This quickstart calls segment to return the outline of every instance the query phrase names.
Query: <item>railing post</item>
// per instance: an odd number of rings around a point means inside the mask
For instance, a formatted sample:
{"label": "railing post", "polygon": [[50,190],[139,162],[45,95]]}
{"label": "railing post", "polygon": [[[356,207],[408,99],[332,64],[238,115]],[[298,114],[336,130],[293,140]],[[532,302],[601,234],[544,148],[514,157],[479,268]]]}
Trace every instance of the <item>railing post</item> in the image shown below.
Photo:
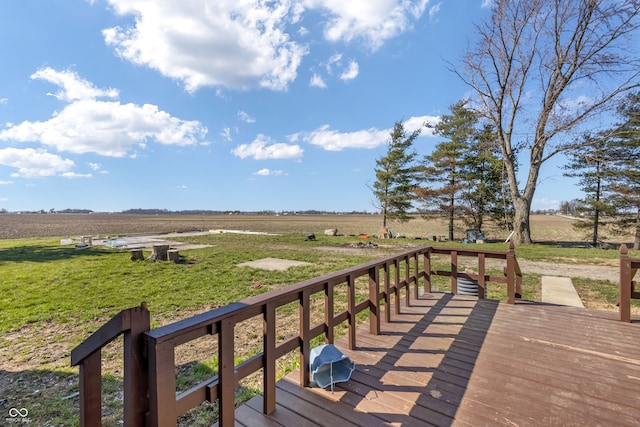
{"label": "railing post", "polygon": [[218,350],[219,358],[218,362],[219,390],[219,425],[222,427],[233,427],[235,423],[235,362],[234,357],[235,353],[234,346],[234,322],[232,318],[227,318],[221,321],[220,320]]}
{"label": "railing post", "polygon": [[148,371],[145,356],[145,346],[144,335],[150,328],[150,318],[145,302],[139,307],[123,310],[103,325],[89,337],[71,351],[71,366],[80,366],[79,398],[80,402],[80,422],[81,426],[99,427],[102,423],[102,395],[101,360],[102,348],[120,336],[124,335],[123,353],[124,371],[123,423],[125,427],[136,426],[145,424],[145,419],[148,408]]}
{"label": "railing post", "polygon": [[379,280],[380,276],[379,271],[379,267],[377,265],[369,270],[369,306],[370,310],[369,317],[370,334],[379,335],[380,331],[380,303]]}
{"label": "railing post", "polygon": [[395,297],[394,301],[395,305],[395,310],[396,314],[400,314],[400,284],[399,286],[400,281],[399,260],[395,257],[393,261],[394,265],[394,272],[395,288],[394,286],[395,292]]}
{"label": "railing post", "polygon": [[176,409],[176,390],[175,367],[175,350],[172,342],[166,342],[158,344],[154,339],[148,338],[149,387],[149,410],[148,427],[175,427],[177,418]]}
{"label": "railing post", "polygon": [[509,250],[506,256],[506,272],[507,290],[508,304],[515,304],[515,246],[513,242],[510,242],[509,246]]}
{"label": "railing post", "polygon": [[384,267],[384,291],[385,295],[384,299],[385,303],[385,322],[388,323],[391,321],[391,312],[390,281],[390,266],[389,262],[385,262]]}
{"label": "railing post", "polygon": [[479,253],[478,256],[478,299],[485,299],[486,294],[485,271],[485,253]]}
{"label": "railing post", "polygon": [[413,290],[414,288],[414,298],[416,301],[419,297],[419,289],[418,291],[419,285],[418,274],[419,255],[417,251],[413,253],[413,273],[414,281],[415,279]]}
{"label": "railing post", "polygon": [[326,282],[324,286],[325,286],[325,330],[326,340],[328,344],[334,344],[334,330],[333,326],[334,308],[334,290],[332,282]]}
{"label": "railing post", "polygon": [[[263,411],[266,414],[270,414],[275,410],[276,404],[276,359],[275,355],[276,335],[276,308],[273,303],[269,303],[264,306],[263,319],[263,394],[264,398]],[[300,369],[302,374],[305,370],[303,364]]]}
{"label": "railing post", "polygon": [[99,349],[90,355],[81,362],[79,368],[79,386],[80,422],[80,426],[87,427],[98,427],[102,426],[101,379],[101,350]]}
{"label": "railing post", "polygon": [[130,324],[129,330],[124,332],[124,389],[123,393],[124,407],[123,423],[125,427],[132,427],[144,425],[146,414],[149,408],[148,385],[148,367],[144,352],[145,343],[144,338],[144,333],[150,330],[150,314],[145,305],[127,311]]}
{"label": "railing post", "polygon": [[620,291],[619,307],[620,315],[620,320],[624,322],[631,322],[631,316],[630,309],[631,301],[631,283],[632,279],[631,274],[631,262],[628,253],[628,247],[623,243],[620,248]]}
{"label": "railing post", "polygon": [[457,251],[453,250],[452,250],[450,254],[451,260],[451,278],[450,280],[451,292],[453,295],[457,295],[457,275],[458,269],[457,264],[458,266],[457,255]]}
{"label": "railing post", "polygon": [[411,288],[409,279],[410,275],[410,259],[409,255],[406,255],[404,259],[405,265],[405,281],[406,285],[405,296],[405,302],[407,307],[411,307],[411,299],[410,301],[411,293]]}
{"label": "railing post", "polygon": [[355,311],[356,300],[355,279],[352,273],[348,277],[348,331],[349,349],[353,351],[356,347],[356,328],[357,324],[356,319],[356,309]]}
{"label": "railing post", "polygon": [[432,248],[430,246],[427,251],[423,255],[423,269],[425,274],[424,281],[424,289],[425,293],[431,293],[432,286],[431,279],[431,252]]}
{"label": "railing post", "polygon": [[[310,359],[310,294],[308,290],[302,290],[301,295],[300,308],[299,312],[300,318],[300,337],[301,341],[300,356],[300,385],[303,387],[308,387],[310,380],[310,366],[309,368]],[[275,408],[275,371],[274,373],[273,379],[274,381],[273,387],[274,399],[274,410]],[[274,326],[273,337],[273,345],[275,351],[275,328]],[[272,321],[275,326],[275,314]],[[274,360],[274,369],[275,367],[275,358]]]}

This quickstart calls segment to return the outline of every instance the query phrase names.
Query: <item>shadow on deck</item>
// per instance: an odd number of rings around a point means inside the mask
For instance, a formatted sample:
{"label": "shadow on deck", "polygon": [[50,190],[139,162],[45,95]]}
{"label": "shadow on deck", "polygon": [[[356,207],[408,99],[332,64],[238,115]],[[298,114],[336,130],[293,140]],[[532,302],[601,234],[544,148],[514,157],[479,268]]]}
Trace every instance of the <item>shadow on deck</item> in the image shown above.
{"label": "shadow on deck", "polygon": [[350,351],[345,339],[335,344],[357,363],[350,381],[336,385],[335,391],[299,387],[300,372],[292,373],[277,383],[276,409],[270,416],[262,413],[263,398],[258,396],[236,410],[236,425],[255,426],[372,426],[529,425],[561,426],[574,425],[639,425],[640,415],[640,330],[637,324],[617,322],[617,314],[575,308],[524,302],[514,305],[432,292],[421,297],[384,325],[380,335],[370,335],[366,329],[358,330],[356,350]]}

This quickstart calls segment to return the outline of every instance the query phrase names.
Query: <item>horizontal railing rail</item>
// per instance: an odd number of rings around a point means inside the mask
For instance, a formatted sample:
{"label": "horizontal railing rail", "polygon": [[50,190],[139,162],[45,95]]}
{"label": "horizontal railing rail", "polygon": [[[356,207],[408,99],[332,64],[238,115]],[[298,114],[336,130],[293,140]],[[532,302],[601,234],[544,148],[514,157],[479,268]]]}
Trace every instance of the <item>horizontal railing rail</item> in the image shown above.
{"label": "horizontal railing rail", "polygon": [[635,286],[636,282],[633,280],[640,265],[640,258],[630,258],[628,254],[628,247],[623,243],[620,248],[620,281],[619,279],[620,292],[618,300],[620,315],[620,320],[624,322],[631,322],[631,299],[640,299],[640,292],[635,292]]}
{"label": "horizontal railing rail", "polygon": [[[346,323],[349,348],[354,349],[356,345],[356,321],[359,314],[368,311],[369,329],[372,334],[379,334],[382,321],[389,322],[391,318],[392,298],[394,311],[399,314],[403,296],[407,306],[411,306],[412,284],[414,298],[418,297],[420,279],[425,292],[431,292],[432,276],[451,276],[451,292],[457,294],[456,279],[463,276],[478,280],[478,286],[484,289],[488,281],[507,284],[508,302],[513,303],[522,278],[512,244],[508,251],[477,250],[468,248],[422,247],[307,280],[259,295],[148,331],[144,333],[147,375],[141,379],[149,383],[142,396],[148,397],[146,423],[150,426],[175,426],[179,416],[206,401],[213,402],[218,401],[219,425],[223,427],[234,425],[235,389],[240,381],[250,375],[262,370],[264,410],[267,414],[275,410],[276,378],[277,360],[293,351],[299,351],[300,386],[309,386],[309,364],[312,340],[322,336],[326,343],[334,343],[335,328]],[[217,374],[184,391],[178,391],[176,383],[176,348],[200,338],[217,336]],[[262,351],[236,365],[235,337],[237,324],[256,318],[262,321]],[[280,338],[276,329],[277,309],[292,304],[297,306],[299,323],[294,336]],[[458,272],[458,257],[478,257],[478,273]],[[502,275],[486,275],[485,259],[497,259],[506,261]],[[432,258],[434,254],[449,255],[451,269],[447,270],[432,270]],[[79,347],[98,348],[101,340],[90,338]],[[321,311],[312,313],[312,300],[323,302],[314,308]],[[346,301],[337,301],[337,294],[346,293]],[[145,425],[134,422],[130,424],[125,420],[125,425]],[[125,379],[129,374],[125,368]]]}
{"label": "horizontal railing rail", "polygon": [[[430,247],[430,254],[442,254],[450,256],[450,270],[435,270],[427,269],[432,275],[441,276],[447,276],[451,278],[450,285],[452,294],[457,294],[457,277],[463,277],[472,280],[477,280],[478,284],[478,298],[485,298],[486,282],[507,283],[507,302],[513,304],[517,298],[520,298],[522,294],[522,274],[515,253],[514,243],[510,243],[509,251],[482,250],[473,248]],[[503,276],[491,276],[486,274],[486,259],[492,259],[505,260],[506,264],[503,267]],[[477,273],[469,273],[465,271],[460,271],[458,265],[458,257],[473,257],[477,258]],[[426,281],[430,284],[429,277]]]}

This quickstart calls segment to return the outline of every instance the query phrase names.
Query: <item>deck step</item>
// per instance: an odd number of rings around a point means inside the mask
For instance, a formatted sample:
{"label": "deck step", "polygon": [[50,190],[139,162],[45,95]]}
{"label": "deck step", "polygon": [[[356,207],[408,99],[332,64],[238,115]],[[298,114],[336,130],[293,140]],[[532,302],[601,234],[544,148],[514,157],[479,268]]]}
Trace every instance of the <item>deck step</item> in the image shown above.
{"label": "deck step", "polygon": [[547,276],[542,276],[542,302],[560,305],[585,308],[577,292],[574,287],[570,278],[565,277]]}

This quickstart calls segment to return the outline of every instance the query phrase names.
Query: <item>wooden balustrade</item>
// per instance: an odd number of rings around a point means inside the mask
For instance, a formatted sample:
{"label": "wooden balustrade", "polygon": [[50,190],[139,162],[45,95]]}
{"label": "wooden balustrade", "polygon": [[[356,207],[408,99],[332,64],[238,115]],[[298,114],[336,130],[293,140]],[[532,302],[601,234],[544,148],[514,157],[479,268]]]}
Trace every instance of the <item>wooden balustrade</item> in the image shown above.
{"label": "wooden balustrade", "polygon": [[[310,342],[321,335],[327,343],[334,343],[334,328],[346,322],[350,349],[356,347],[356,318],[359,313],[368,311],[370,333],[379,334],[382,319],[388,323],[391,318],[391,300],[393,296],[395,312],[400,312],[400,299],[403,291],[406,305],[411,305],[412,284],[414,298],[418,297],[421,279],[426,293],[431,292],[432,276],[451,276],[451,290],[455,295],[457,277],[464,276],[478,281],[478,285],[483,291],[487,281],[507,283],[508,303],[514,303],[522,279],[512,243],[508,251],[494,251],[466,248],[422,247],[281,288],[149,331],[149,315],[145,308],[126,309],[72,351],[72,365],[80,365],[81,426],[100,426],[100,349],[120,334],[125,333],[125,356],[131,360],[125,363],[125,426],[175,426],[180,415],[206,401],[219,401],[219,426],[234,426],[234,401],[235,387],[240,380],[260,370],[263,374],[264,413],[271,413],[276,407],[276,362],[281,357],[297,349],[300,360],[300,386],[309,386]],[[180,393],[176,393],[176,347],[205,336],[217,336],[217,375]],[[261,318],[263,325],[262,352],[235,366],[235,337],[236,325],[253,318]],[[299,329],[297,335],[277,341],[276,310],[291,303],[299,305]],[[478,274],[471,274],[458,271],[458,256],[478,258]],[[505,260],[503,276],[486,275],[485,261],[492,258]],[[315,297],[324,301],[322,321],[312,324],[311,301]],[[434,254],[450,255],[450,270],[432,270]],[[336,289],[347,287],[346,308],[336,313]],[[363,284],[368,297],[359,299],[356,289]],[[143,336],[145,346],[139,345]],[[126,403],[134,397],[134,403]]]}
{"label": "wooden balustrade", "polygon": [[631,306],[631,299],[640,299],[640,292],[635,292],[635,281],[633,280],[637,271],[640,266],[640,258],[630,258],[628,254],[628,247],[623,243],[620,248],[620,292],[618,300],[620,315],[620,320],[624,322],[631,322],[631,314],[630,310]]}
{"label": "wooden balustrade", "polygon": [[102,348],[120,336],[124,334],[124,426],[143,426],[148,408],[147,392],[148,388],[148,374],[147,365],[144,355],[144,343],[143,334],[150,329],[150,315],[144,302],[140,307],[131,308],[122,311],[99,329],[71,352],[71,366],[80,366],[79,381],[80,425],[85,426],[98,427],[102,425],[102,402],[101,365],[102,361],[101,352]]}

